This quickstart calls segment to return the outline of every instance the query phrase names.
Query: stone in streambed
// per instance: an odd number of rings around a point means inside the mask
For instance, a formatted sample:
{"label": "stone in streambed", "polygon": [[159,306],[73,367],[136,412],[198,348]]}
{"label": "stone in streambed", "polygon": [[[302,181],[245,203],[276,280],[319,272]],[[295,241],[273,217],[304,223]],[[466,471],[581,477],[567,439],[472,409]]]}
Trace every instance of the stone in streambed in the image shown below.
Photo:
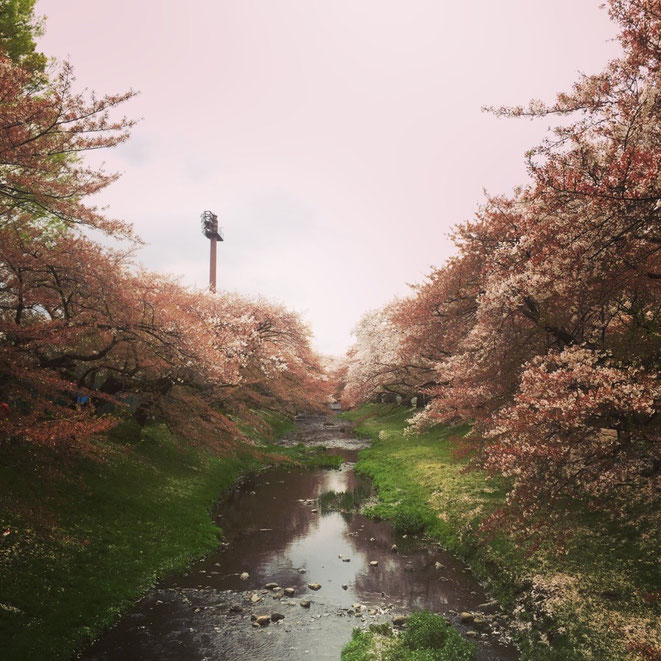
{"label": "stone in streambed", "polygon": [[278,584],[274,582],[270,582],[265,585],[265,589],[274,590],[278,589],[279,587],[279,585]]}
{"label": "stone in streambed", "polygon": [[244,572],[240,574],[240,579],[244,581],[249,579],[249,574],[246,572]]}
{"label": "stone in streambed", "polygon": [[295,589],[291,587],[289,587],[284,589],[284,593],[288,596],[293,596],[295,593]]}
{"label": "stone in streambed", "polygon": [[300,601],[300,606],[304,608],[310,608],[311,602],[308,600],[304,599]]}
{"label": "stone in streambed", "polygon": [[400,627],[404,626],[406,623],[408,618],[407,617],[402,615],[400,615],[393,617],[392,620],[393,625]]}
{"label": "stone in streambed", "polygon": [[257,616],[255,621],[258,626],[263,627],[268,626],[271,620],[271,616],[269,615],[259,615],[261,616]]}
{"label": "stone in streambed", "polygon": [[271,616],[271,620],[272,622],[276,622],[280,620],[282,620],[286,617],[282,614],[278,613],[272,613]]}
{"label": "stone in streambed", "polygon": [[476,629],[484,631],[489,628],[487,620],[478,615],[473,618],[473,625]]}
{"label": "stone in streambed", "polygon": [[259,595],[255,594],[254,594],[250,597],[250,601],[253,603],[256,603],[260,601],[261,601],[261,597]]}
{"label": "stone in streambed", "polygon": [[235,613],[239,613],[243,612],[243,608],[241,605],[235,604],[231,606],[230,605],[229,611]]}
{"label": "stone in streambed", "polygon": [[378,565],[378,561],[372,560],[374,561],[370,561],[369,565],[372,567],[377,567]]}
{"label": "stone in streambed", "polygon": [[478,605],[477,609],[487,613],[496,611],[498,608],[498,600],[492,599],[488,601],[479,605]]}
{"label": "stone in streambed", "polygon": [[308,588],[315,591],[321,589],[322,586],[320,584],[316,583],[309,583],[308,586]]}
{"label": "stone in streambed", "polygon": [[472,613],[465,611],[460,613],[460,619],[461,623],[466,624],[468,624],[473,623],[474,619],[475,619]]}

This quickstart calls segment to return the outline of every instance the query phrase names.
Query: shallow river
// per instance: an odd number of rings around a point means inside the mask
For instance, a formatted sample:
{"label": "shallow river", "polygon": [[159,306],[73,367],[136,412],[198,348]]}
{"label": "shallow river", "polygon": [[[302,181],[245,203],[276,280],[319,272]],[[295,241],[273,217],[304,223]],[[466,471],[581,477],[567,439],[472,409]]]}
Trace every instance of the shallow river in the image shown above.
{"label": "shallow river", "polygon": [[[219,506],[216,517],[225,534],[223,546],[183,574],[170,577],[148,593],[114,628],[101,637],[81,658],[92,660],[230,660],[245,661],[278,659],[337,660],[354,627],[366,627],[372,623],[391,622],[394,616],[421,609],[442,613],[479,643],[479,660],[518,659],[515,648],[499,643],[505,627],[493,613],[493,606],[483,606],[489,598],[460,562],[441,550],[422,545],[419,540],[396,538],[389,523],[372,521],[358,514],[322,513],[315,499],[323,492],[352,490],[358,483],[352,467],[363,442],[353,437],[348,426],[334,418],[310,418],[300,421],[294,442],[326,445],[346,460],[340,470],[292,470],[275,468],[247,477]],[[491,620],[491,627],[475,631],[459,623],[458,611],[477,611],[480,604]],[[285,617],[262,628],[254,628],[250,615],[271,615],[276,613]],[[280,585],[278,590],[264,588],[269,583]],[[316,583],[322,587],[316,591],[307,586]],[[293,588],[294,594],[285,594],[284,588]],[[308,607],[301,606],[302,599],[310,602]]]}

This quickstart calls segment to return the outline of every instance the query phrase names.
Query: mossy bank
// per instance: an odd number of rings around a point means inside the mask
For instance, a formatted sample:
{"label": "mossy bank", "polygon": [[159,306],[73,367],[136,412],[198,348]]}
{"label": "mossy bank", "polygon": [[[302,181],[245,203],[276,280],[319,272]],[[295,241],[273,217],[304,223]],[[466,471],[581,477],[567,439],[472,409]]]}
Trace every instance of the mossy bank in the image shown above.
{"label": "mossy bank", "polygon": [[[172,436],[165,425],[154,424],[141,428],[127,421],[97,442],[98,457],[65,456],[53,450],[22,445],[4,445],[0,450],[0,657],[14,661],[67,659],[118,618],[144,592],[165,574],[186,567],[189,563],[216,548],[222,533],[209,514],[220,495],[235,483],[240,474],[275,460],[309,461],[317,465],[336,461],[299,447],[288,449],[235,443],[219,454],[197,449]],[[273,414],[264,419],[278,435],[291,428],[291,421]]]}
{"label": "mossy bank", "polygon": [[366,405],[342,415],[355,423],[357,433],[373,438],[372,446],[360,453],[356,471],[372,478],[380,500],[366,512],[374,516],[392,519],[396,530],[403,534],[424,534],[467,561],[478,578],[484,582],[505,610],[513,616],[513,630],[526,660],[587,659],[611,660],[659,658],[661,632],[659,626],[658,536],[653,532],[619,526],[576,505],[576,514],[557,523],[552,536],[563,544],[548,543],[536,549],[518,547],[502,532],[485,540],[478,527],[490,512],[504,505],[508,486],[503,480],[489,479],[481,471],[465,471],[465,462],[453,459],[453,438],[464,435],[470,428],[466,425],[452,428],[437,426],[420,435],[404,436],[410,409],[382,405]]}

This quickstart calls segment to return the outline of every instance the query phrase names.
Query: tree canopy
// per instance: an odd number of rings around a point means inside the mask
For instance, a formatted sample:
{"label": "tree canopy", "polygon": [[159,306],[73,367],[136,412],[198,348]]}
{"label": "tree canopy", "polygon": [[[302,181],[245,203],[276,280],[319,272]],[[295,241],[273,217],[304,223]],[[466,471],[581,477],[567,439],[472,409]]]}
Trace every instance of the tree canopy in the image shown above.
{"label": "tree canopy", "polygon": [[41,36],[43,28],[43,19],[36,17],[33,11],[37,0],[0,0],[0,49],[15,63],[32,72],[43,72],[46,64],[46,59],[45,55],[37,51],[36,38]]}
{"label": "tree canopy", "polygon": [[551,105],[536,100],[523,107],[491,109],[501,116],[559,117],[563,120],[527,158],[531,182],[510,196],[491,196],[472,220],[455,229],[456,255],[416,287],[413,295],[366,316],[356,330],[356,343],[348,357],[345,401],[350,404],[372,397],[385,387],[409,395],[422,392],[432,400],[413,420],[413,428],[461,419],[475,422],[470,438],[480,466],[512,479],[507,515],[517,514],[520,529],[531,531],[536,509],[562,511],[561,504],[578,497],[620,516],[647,516],[660,491],[661,453],[659,445],[661,272],[661,94],[659,74],[661,19],[656,2],[611,0],[610,15],[620,23],[623,54],[597,75],[582,76],[569,92],[559,94]]}

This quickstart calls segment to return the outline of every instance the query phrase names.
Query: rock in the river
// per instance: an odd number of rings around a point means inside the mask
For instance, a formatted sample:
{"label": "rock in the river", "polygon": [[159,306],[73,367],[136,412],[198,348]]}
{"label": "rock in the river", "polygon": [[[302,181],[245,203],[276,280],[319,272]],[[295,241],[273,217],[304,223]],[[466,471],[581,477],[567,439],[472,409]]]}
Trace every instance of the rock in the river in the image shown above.
{"label": "rock in the river", "polygon": [[407,621],[408,617],[401,615],[399,615],[392,618],[392,623],[396,626],[401,627],[405,625]]}
{"label": "rock in the river", "polygon": [[255,621],[258,625],[258,626],[263,627],[268,626],[268,625],[271,620],[271,616],[269,615],[258,615]]}
{"label": "rock in the river", "polygon": [[316,509],[311,509],[311,511],[310,509],[311,513],[316,513],[319,511]]}
{"label": "rock in the river", "polygon": [[240,574],[240,579],[244,581],[248,580],[249,578],[249,574],[246,572],[244,572]]}
{"label": "rock in the river", "polygon": [[265,585],[265,589],[275,590],[279,588],[278,584],[274,582],[270,582]]}
{"label": "rock in the river", "polygon": [[343,558],[342,561],[345,562],[349,562],[352,560],[349,558]]}
{"label": "rock in the river", "polygon": [[272,622],[276,622],[280,620],[282,620],[286,617],[282,614],[278,613],[272,613],[271,616],[271,620]]}
{"label": "rock in the river", "polygon": [[370,561],[369,565],[372,567],[374,567],[378,566],[378,561],[372,560],[374,561]]}
{"label": "rock in the river", "polygon": [[310,608],[311,603],[309,600],[303,599],[300,602],[301,607],[306,608]]}
{"label": "rock in the river", "polygon": [[469,624],[473,622],[474,621],[474,617],[472,613],[464,611],[460,613],[460,619],[461,623],[465,624]]}
{"label": "rock in the river", "polygon": [[293,596],[295,593],[295,589],[291,587],[289,587],[284,589],[284,593],[288,596]]}
{"label": "rock in the river", "polygon": [[313,590],[317,590],[321,589],[322,586],[320,584],[316,583],[309,583],[308,586],[309,589]]}
{"label": "rock in the river", "polygon": [[435,569],[439,570],[445,567],[444,566],[442,563],[441,563],[437,561],[434,566],[435,566]]}
{"label": "rock in the river", "polygon": [[299,568],[299,570],[298,570],[300,574],[305,574],[307,570],[304,568]]}
{"label": "rock in the river", "polygon": [[253,603],[256,603],[260,601],[261,601],[261,597],[259,595],[255,594],[254,594],[250,597],[250,601]]}
{"label": "rock in the river", "polygon": [[489,628],[489,627],[488,623],[486,619],[478,615],[474,617],[473,622],[473,626],[478,629],[481,630],[485,630]]}
{"label": "rock in the river", "polygon": [[394,543],[391,547],[391,551],[393,552],[397,552],[398,550],[398,546],[395,544]]}
{"label": "rock in the river", "polygon": [[371,542],[375,542],[376,541],[374,537],[372,537],[368,540]]}
{"label": "rock in the river", "polygon": [[241,605],[235,604],[231,606],[230,605],[229,611],[235,613],[239,613],[243,612],[243,608]]}
{"label": "rock in the river", "polygon": [[488,601],[477,606],[478,610],[485,612],[495,612],[498,608],[498,600],[492,599]]}
{"label": "rock in the river", "polygon": [[347,590],[348,589],[348,585],[346,584],[344,584],[341,586],[343,590]]}

